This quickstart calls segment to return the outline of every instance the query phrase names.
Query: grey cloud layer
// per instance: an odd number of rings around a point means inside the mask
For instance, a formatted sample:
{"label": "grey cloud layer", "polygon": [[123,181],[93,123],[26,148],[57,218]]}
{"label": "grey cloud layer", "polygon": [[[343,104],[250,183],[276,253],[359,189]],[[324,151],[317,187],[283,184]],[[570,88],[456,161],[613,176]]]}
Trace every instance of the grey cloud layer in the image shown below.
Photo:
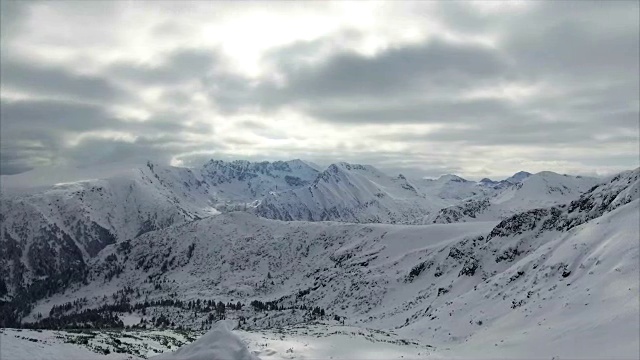
{"label": "grey cloud layer", "polygon": [[125,80],[151,85],[170,85],[183,81],[204,78],[216,63],[216,56],[210,51],[201,51],[190,49],[181,49],[168,54],[162,64],[157,66],[123,63],[116,64],[109,68],[108,72]]}
{"label": "grey cloud layer", "polygon": [[[430,176],[442,171],[465,173],[476,155],[481,161],[478,146],[509,150],[527,148],[528,161],[568,161],[587,172],[608,164],[593,153],[612,154],[609,163],[619,167],[638,167],[640,92],[639,4],[634,1],[565,1],[557,2],[530,2],[525,9],[506,14],[481,12],[462,2],[443,2],[434,7],[414,3],[406,16],[437,20],[449,33],[435,33],[421,41],[392,43],[374,55],[364,55],[347,47],[336,46],[338,38],[358,42],[368,31],[349,29],[309,41],[293,41],[270,48],[261,59],[269,71],[255,78],[231,69],[223,48],[182,46],[162,50],[158,58],[142,61],[119,60],[96,65],[92,74],[77,72],[74,66],[19,52],[23,34],[47,30],[29,27],[29,4],[3,1],[3,29],[2,90],[28,95],[26,101],[2,97],[2,147],[0,173],[8,174],[59,161],[91,164],[142,156],[166,161],[177,156],[189,164],[203,156],[234,157],[234,149],[255,147],[262,150],[271,148],[239,134],[216,132],[236,118],[251,114],[252,118],[234,122],[235,129],[272,141],[298,140],[291,132],[276,133],[275,118],[284,110],[298,114],[308,125],[341,133],[345,129],[379,129],[362,131],[362,139],[381,146],[365,151],[307,148],[288,144],[263,154],[264,158],[302,157],[323,162],[331,155],[348,161],[372,163],[394,171],[414,165]],[[171,20],[149,30],[155,37],[168,36],[190,20],[165,16]],[[69,137],[99,131],[129,133],[132,139],[105,136],[69,142]],[[75,20],[86,4],[73,2],[58,8],[59,14]],[[117,113],[117,107],[141,109],[150,116],[145,122]],[[444,149],[440,159],[424,155],[436,147]],[[109,5],[104,17],[118,16],[118,5]],[[567,149],[549,159],[548,148]],[[142,95],[151,91],[161,95],[150,100]],[[397,127],[392,131],[379,131],[388,124]],[[476,154],[457,158],[456,151]],[[201,92],[208,97],[193,100]],[[252,157],[239,151],[237,157]],[[477,34],[489,40],[477,41]]]}
{"label": "grey cloud layer", "polygon": [[71,98],[79,98],[85,100],[116,101],[123,98],[123,90],[119,89],[106,79],[101,77],[75,74],[68,69],[51,66],[40,66],[21,60],[3,59],[1,69],[2,86],[8,89],[26,92],[35,95],[65,96]]}

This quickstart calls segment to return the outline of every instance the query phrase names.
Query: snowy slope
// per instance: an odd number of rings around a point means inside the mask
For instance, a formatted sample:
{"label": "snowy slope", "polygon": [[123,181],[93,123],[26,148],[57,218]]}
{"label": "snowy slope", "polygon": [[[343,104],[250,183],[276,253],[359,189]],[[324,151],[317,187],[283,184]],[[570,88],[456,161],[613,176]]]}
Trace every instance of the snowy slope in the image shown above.
{"label": "snowy slope", "polygon": [[154,360],[208,360],[215,359],[224,360],[228,359],[239,360],[259,360],[248,349],[246,344],[240,338],[240,337],[232,332],[233,327],[229,321],[218,321],[211,330],[192,343],[184,346],[173,352],[166,353],[150,358]]}
{"label": "snowy slope", "polygon": [[594,178],[564,175],[546,171],[535,174],[521,172],[501,182],[501,185],[487,187],[493,190],[470,198],[459,204],[444,208],[437,213],[430,215],[425,219],[425,223],[441,223],[494,220],[499,220],[519,212],[537,208],[546,207],[569,202],[576,199],[583,193],[600,182],[601,180]]}
{"label": "snowy slope", "polygon": [[[225,301],[244,299],[279,297],[291,297],[288,301],[295,302],[298,291],[331,284],[332,293],[312,292],[308,298],[322,297],[321,305],[326,306],[346,302],[354,308],[372,306],[377,295],[375,289],[383,284],[360,277],[373,272],[387,279],[385,272],[393,267],[402,267],[403,259],[416,251],[488,232],[496,222],[451,225],[409,226],[395,226],[384,224],[365,225],[324,222],[284,222],[260,218],[244,212],[234,212],[148,233],[118,246],[108,246],[91,265],[93,283],[74,292],[72,296],[100,298],[126,286],[135,288],[151,300],[175,292],[188,299],[204,295]],[[366,294],[353,295],[360,292],[355,284],[361,281],[371,282]],[[115,268],[121,268],[119,275],[110,279],[107,275]],[[45,306],[34,310],[45,314],[50,310]],[[162,291],[157,291],[155,283],[162,283]],[[66,300],[72,295],[67,293],[62,298]]]}
{"label": "snowy slope", "polygon": [[119,330],[77,331],[37,330],[13,329],[0,329],[0,360],[75,360],[126,359],[131,360],[145,359],[154,355],[177,350],[180,346],[193,342],[200,334],[196,332],[188,331],[154,330],[144,331]]}
{"label": "snowy slope", "polygon": [[[29,284],[35,278],[74,273],[79,277],[84,270],[86,259],[97,254],[105,246],[121,239],[132,238],[144,232],[195,219],[217,212],[201,198],[197,192],[186,191],[186,187],[193,186],[195,181],[187,169],[171,169],[173,177],[168,176],[162,181],[156,173],[159,169],[150,163],[147,167],[133,170],[105,180],[90,180],[56,185],[43,191],[18,195],[8,195],[2,197],[2,249],[7,251],[0,264],[5,274],[11,274],[8,283],[10,290]],[[183,181],[175,181],[177,177],[182,177]],[[174,183],[181,184],[177,188]]]}
{"label": "snowy slope", "polygon": [[[35,170],[30,174],[32,182],[23,181],[24,175],[3,176],[2,211],[2,229],[0,270],[5,274],[0,285],[0,297],[14,294],[17,289],[30,287],[37,280],[49,277],[54,280],[36,292],[40,294],[64,287],[68,283],[82,278],[86,272],[86,261],[109,244],[133,238],[145,232],[210,216],[231,209],[247,207],[248,203],[256,202],[270,191],[290,189],[304,185],[316,177],[317,171],[302,161],[295,160],[287,162],[260,163],[211,161],[200,168],[192,169],[157,165],[150,162],[139,168],[120,167],[101,169],[80,169],[68,174],[52,175],[48,183],[45,175]],[[107,179],[91,178],[97,174],[111,174]],[[50,184],[64,178],[67,182]]]}
{"label": "snowy slope", "polygon": [[337,221],[363,223],[395,223],[406,224],[417,223],[427,214],[452,203],[438,196],[430,196],[421,191],[402,175],[391,177],[371,166],[343,163],[337,163],[330,166],[318,176],[313,183],[305,187],[284,192],[274,193],[265,198],[256,210],[260,216],[272,219],[318,221]]}
{"label": "snowy slope", "polygon": [[[511,357],[527,354],[534,357],[571,356],[630,356],[638,346],[638,247],[640,212],[638,169],[612,178],[568,204],[518,213],[500,222],[479,222],[418,226],[349,224],[325,222],[284,222],[264,219],[240,212],[208,218],[148,233],[128,242],[127,246],[108,246],[92,264],[91,283],[40,303],[33,312],[47,313],[52,305],[87,296],[92,307],[109,302],[113,293],[126,287],[137,289],[131,302],[176,297],[183,299],[211,298],[229,301],[261,299],[285,306],[305,304],[324,308],[332,316],[346,317],[349,324],[384,329],[394,329],[403,336],[418,338],[438,349],[451,349],[453,356],[474,357],[473,351],[493,340],[492,356]],[[304,320],[289,310],[242,314],[256,318],[251,327],[267,329],[273,326],[287,326]],[[190,324],[190,315],[173,312],[172,321]],[[579,349],[566,344],[591,342],[595,336],[599,340]],[[117,277],[106,277],[113,268],[121,269]]]}
{"label": "snowy slope", "polygon": [[[239,324],[241,317],[249,320],[241,335],[263,358],[307,358],[334,354],[347,343],[360,347],[348,348],[351,354],[365,357],[367,341],[388,337],[371,329],[393,331],[402,339],[419,339],[417,344],[394,340],[392,345],[374,344],[391,357],[422,357],[426,355],[463,358],[506,358],[525,357],[636,358],[640,353],[638,317],[640,212],[640,169],[624,172],[601,182],[544,172],[532,175],[517,185],[484,195],[491,207],[507,204],[514,213],[502,213],[488,221],[477,221],[426,225],[369,224],[319,221],[284,221],[262,218],[247,212],[231,212],[205,217],[198,212],[213,206],[222,187],[226,194],[241,194],[249,187],[236,186],[247,179],[269,178],[251,184],[253,190],[260,184],[278,184],[268,199],[306,192],[315,195],[303,204],[321,203],[314,210],[344,199],[344,208],[371,196],[393,199],[366,210],[389,222],[410,222],[403,206],[414,206],[417,201],[407,193],[412,191],[424,200],[437,196],[403,177],[391,178],[370,167],[340,164],[323,171],[311,185],[280,191],[282,183],[272,170],[246,175],[242,172],[215,170],[216,186],[190,171],[152,166],[142,172],[141,181],[154,182],[155,195],[162,200],[171,195],[182,211],[195,216],[107,245],[91,259],[80,252],[85,283],[75,283],[64,293],[45,294],[25,320],[33,321],[56,306],[77,300],[80,310],[119,303],[141,304],[147,301],[213,299],[233,303],[240,300],[246,308],[226,313],[229,319]],[[161,316],[180,326],[199,329],[210,315],[183,307],[151,307],[119,315],[133,324]],[[20,229],[20,220],[13,220],[11,238],[3,243],[2,265],[14,277],[19,246],[20,231],[31,231],[26,217]],[[321,307],[327,314],[315,329],[309,324],[311,307]],[[248,304],[254,300],[274,303],[276,308],[258,311]],[[73,233],[74,224],[62,218],[53,222],[66,226],[59,234]],[[405,217],[396,218],[370,209],[394,209]],[[442,183],[460,183],[469,189],[480,186],[450,177]],[[260,338],[279,338],[272,346],[261,347]],[[71,263],[61,273],[67,276],[79,265]],[[285,334],[276,328],[292,329],[293,325],[305,328]],[[82,211],[96,217],[100,212],[90,206]],[[125,218],[119,231],[133,231]],[[67,188],[81,185],[68,183],[60,194],[68,194]],[[48,237],[33,243],[56,243]],[[342,217],[367,212],[343,212]],[[101,199],[86,204],[107,203]],[[26,199],[22,194],[10,201]],[[148,203],[163,203],[155,198]],[[90,247],[80,243],[84,252]]]}
{"label": "snowy slope", "polygon": [[[453,282],[451,291],[456,291],[456,296],[427,308],[430,318],[417,319],[402,331],[434,338],[451,338],[457,346],[450,349],[449,356],[476,358],[479,352],[490,358],[514,358],[526,353],[528,358],[634,358],[638,353],[640,330],[638,323],[638,220],[638,199],[601,217],[597,221],[583,224],[566,233],[551,231],[539,233],[539,228],[526,231],[524,237],[516,234],[488,239],[484,262],[479,251],[473,251],[485,274],[496,272],[495,276],[474,285]],[[521,250],[527,255],[504,256],[502,262],[496,263],[501,254],[516,254]],[[518,245],[517,251],[510,250],[514,239]],[[434,322],[434,316],[443,318],[443,322]],[[493,251],[497,249],[495,259],[489,259]]]}

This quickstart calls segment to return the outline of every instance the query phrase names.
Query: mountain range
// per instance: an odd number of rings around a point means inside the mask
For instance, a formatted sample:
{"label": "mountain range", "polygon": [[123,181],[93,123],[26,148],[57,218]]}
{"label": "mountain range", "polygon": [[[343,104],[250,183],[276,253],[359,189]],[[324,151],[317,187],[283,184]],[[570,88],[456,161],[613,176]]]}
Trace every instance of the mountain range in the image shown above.
{"label": "mountain range", "polygon": [[[456,348],[459,354],[470,354],[485,343],[512,343],[502,354],[515,354],[524,349],[533,357],[632,354],[638,343],[637,311],[640,168],[604,178],[563,175],[546,171],[533,174],[521,172],[501,181],[469,181],[452,174],[434,180],[387,174],[371,166],[338,162],[325,168],[300,160],[271,162],[211,161],[198,168],[181,168],[150,163],[97,179],[88,171],[61,182],[28,184],[29,174],[2,177],[1,297],[4,326],[42,323],[43,319],[60,319],[84,311],[127,305],[134,311],[116,311],[123,318],[134,319],[131,325],[162,316],[175,326],[200,329],[212,315],[183,309],[182,302],[210,299],[247,304],[224,315],[238,320],[251,319],[245,328],[266,329],[308,322],[312,309],[337,322],[359,327],[393,331],[444,348]],[[581,340],[589,344],[577,350],[561,344]]]}

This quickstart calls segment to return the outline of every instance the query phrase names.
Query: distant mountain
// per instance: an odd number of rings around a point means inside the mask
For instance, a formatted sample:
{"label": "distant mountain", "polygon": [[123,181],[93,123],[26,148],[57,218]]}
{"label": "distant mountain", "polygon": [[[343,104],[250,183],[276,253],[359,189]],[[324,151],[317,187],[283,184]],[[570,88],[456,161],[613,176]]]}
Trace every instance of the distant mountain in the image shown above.
{"label": "distant mountain", "polygon": [[288,191],[273,193],[263,199],[256,209],[258,216],[279,220],[334,221],[365,223],[397,223],[408,224],[420,222],[425,215],[450,203],[441,198],[427,194],[404,176],[391,177],[371,166],[343,163],[331,164],[327,169],[318,175],[314,182],[306,186]]}
{"label": "distant mountain", "polygon": [[433,197],[447,200],[451,200],[455,202],[475,196],[490,193],[491,189],[484,188],[475,182],[467,180],[456,175],[447,174],[442,176],[437,179],[422,179],[415,181],[417,187],[424,193]]}
{"label": "distant mountain", "polygon": [[304,186],[316,179],[319,171],[302,160],[267,162],[260,162],[236,161],[228,162],[217,160],[211,160],[202,167],[201,176],[216,191],[216,195],[221,199],[236,201],[245,201],[258,199],[266,196],[271,192],[279,192]]}
{"label": "distant mountain", "polygon": [[489,187],[495,189],[501,189],[507,187],[511,185],[520,183],[533,174],[523,171],[521,171],[516,173],[510,177],[503,180],[497,181],[492,180],[488,178],[484,178],[479,181],[479,184],[485,187]]}
{"label": "distant mountain", "polygon": [[[578,198],[581,194],[601,181],[595,178],[564,175],[546,171],[531,175],[523,172],[518,173],[504,181],[500,186],[491,186],[495,191],[467,199],[459,204],[441,209],[437,214],[433,214],[426,219],[426,223],[441,223],[494,220],[499,220],[519,212],[541,207],[546,207],[571,201]],[[486,184],[488,181],[480,182]]]}
{"label": "distant mountain", "polygon": [[512,176],[504,180],[505,181],[512,184],[516,184],[522,182],[533,174],[530,173],[525,171],[521,171],[516,173]]}

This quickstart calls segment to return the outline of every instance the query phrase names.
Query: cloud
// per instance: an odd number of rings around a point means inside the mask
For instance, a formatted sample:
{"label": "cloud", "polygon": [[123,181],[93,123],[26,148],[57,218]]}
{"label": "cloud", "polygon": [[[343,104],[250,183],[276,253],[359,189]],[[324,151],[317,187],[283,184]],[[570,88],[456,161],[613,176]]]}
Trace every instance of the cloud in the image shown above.
{"label": "cloud", "polygon": [[288,73],[290,93],[305,97],[357,98],[362,97],[394,97],[402,93],[424,90],[428,91],[445,91],[449,88],[465,86],[471,82],[491,78],[505,71],[505,64],[495,52],[484,47],[471,44],[456,44],[438,40],[432,40],[427,43],[397,48],[392,48],[372,57],[349,53],[341,53],[333,56],[319,65],[309,68],[296,69]]}
{"label": "cloud", "polygon": [[194,164],[209,157],[263,160],[302,158],[325,164],[339,160],[369,163],[390,171],[435,176],[444,171],[472,177],[501,176],[523,169],[591,173],[605,173],[638,166],[640,95],[640,4],[630,1],[509,2],[496,7],[494,2],[336,3],[275,6],[258,3],[235,4],[201,3],[84,3],[2,2],[2,127],[1,173],[15,173],[34,167],[59,163],[87,164],[141,158]]}
{"label": "cloud", "polygon": [[185,81],[202,79],[216,65],[216,55],[211,51],[188,49],[179,49],[168,54],[162,63],[158,65],[132,64],[123,62],[112,65],[108,70],[108,73],[127,81],[150,85],[169,85]]}
{"label": "cloud", "polygon": [[40,96],[63,97],[69,99],[109,102],[124,98],[125,94],[123,90],[118,88],[109,81],[102,77],[78,74],[74,74],[71,70],[54,66],[39,66],[23,60],[17,60],[5,59],[0,65],[2,82],[2,86],[10,90],[24,92],[31,95]]}
{"label": "cloud", "polygon": [[23,24],[28,16],[29,1],[4,1],[0,3],[0,36],[3,44],[10,40],[14,35],[19,33],[23,28]]}
{"label": "cloud", "polygon": [[[475,44],[459,44],[435,39],[424,43],[388,49],[372,57],[348,51],[340,51],[317,63],[292,63],[292,58],[298,57],[302,46],[303,52],[311,51],[308,44],[295,43],[291,46],[282,48],[269,54],[269,60],[274,63],[284,78],[284,84],[280,85],[269,79],[253,86],[249,80],[231,76],[210,79],[211,83],[222,81],[225,91],[221,94],[214,92],[214,98],[223,105],[231,103],[236,105],[238,109],[259,105],[266,109],[300,104],[312,108],[320,107],[325,108],[328,102],[353,103],[355,107],[362,108],[361,103],[368,105],[372,103],[379,104],[379,100],[410,99],[417,97],[437,98],[444,94],[455,94],[471,84],[479,85],[488,80],[494,81],[509,74],[508,63],[492,49]],[[321,41],[314,46],[323,46]]]}
{"label": "cloud", "polygon": [[[104,106],[53,100],[27,100],[9,101],[3,100],[0,104],[2,154],[1,163],[3,175],[27,170],[36,166],[51,165],[57,161],[84,164],[99,163],[111,161],[154,158],[168,161],[174,152],[197,147],[193,144],[185,144],[184,139],[190,134],[207,134],[213,130],[204,124],[191,124],[179,121],[181,114],[177,113],[155,114],[152,120],[139,121],[118,117],[111,113]],[[212,141],[208,145],[216,143]]]}
{"label": "cloud", "polygon": [[49,131],[85,131],[103,128],[109,125],[110,121],[109,116],[100,106],[87,104],[81,104],[61,101],[45,100],[18,100],[16,101],[2,101],[0,108],[0,112],[2,120],[3,134],[5,130],[11,131],[14,129],[26,130],[31,129],[41,129]]}

